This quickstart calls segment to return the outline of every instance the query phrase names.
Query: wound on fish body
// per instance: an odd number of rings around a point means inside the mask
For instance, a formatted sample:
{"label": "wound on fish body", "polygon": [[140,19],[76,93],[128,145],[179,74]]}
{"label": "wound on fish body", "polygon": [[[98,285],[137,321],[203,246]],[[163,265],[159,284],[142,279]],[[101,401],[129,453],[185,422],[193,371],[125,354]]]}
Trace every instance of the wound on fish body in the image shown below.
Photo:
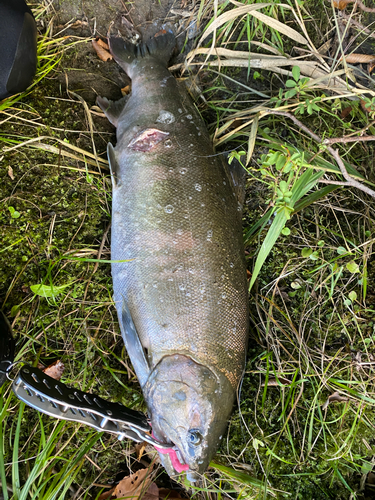
{"label": "wound on fish body", "polygon": [[167,64],[175,45],[174,34],[166,33],[136,47],[119,38],[110,38],[109,45],[114,58],[132,80],[132,94],[115,103],[99,97],[98,102],[110,121],[117,127],[117,146],[108,145],[113,191],[113,214],[111,250],[114,294],[122,335],[145,398],[155,437],[162,443],[174,444],[173,452],[166,454],[159,450],[161,460],[170,476],[182,473],[192,482],[204,473],[217,449],[228,422],[244,366],[248,332],[248,308],[246,270],[242,237],[241,214],[237,209],[243,198],[244,183],[213,150],[210,137],[200,116],[185,89],[179,86],[167,69]]}
{"label": "wound on fish body", "polygon": [[153,128],[149,128],[136,135],[130,142],[127,146],[135,151],[141,151],[145,152],[150,150],[157,144],[166,138],[169,134],[169,132],[164,132]]}

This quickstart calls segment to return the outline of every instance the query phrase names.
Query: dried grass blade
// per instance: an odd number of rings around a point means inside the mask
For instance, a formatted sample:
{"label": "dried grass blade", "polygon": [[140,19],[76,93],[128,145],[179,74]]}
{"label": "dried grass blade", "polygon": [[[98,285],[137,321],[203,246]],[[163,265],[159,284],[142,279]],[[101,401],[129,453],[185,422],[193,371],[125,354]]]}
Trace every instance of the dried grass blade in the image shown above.
{"label": "dried grass blade", "polygon": [[308,46],[308,40],[295,30],[277,20],[260,12],[254,11],[249,13],[251,15],[270,27],[275,30],[287,36],[297,42]]}
{"label": "dried grass blade", "polygon": [[39,149],[59,155],[70,158],[87,163],[88,164],[95,166],[97,166],[97,162],[91,159],[85,158],[80,157],[72,153],[67,152],[55,146],[50,145],[36,142],[31,146],[37,149]]}
{"label": "dried grass blade", "polygon": [[[252,15],[279,32],[283,33],[298,42],[307,45],[309,44],[308,40],[301,35],[295,30],[287,26],[279,21],[264,14],[260,13],[255,14],[251,11],[251,15]],[[304,32],[308,39],[308,35],[304,26],[300,21],[293,8],[289,5],[280,3],[279,6],[285,9],[291,10],[294,14],[301,28]],[[240,7],[242,4],[235,0],[229,0],[232,4]],[[267,18],[271,21],[268,21],[263,18]]]}
{"label": "dried grass blade", "polygon": [[245,122],[244,123],[233,130],[230,131],[225,135],[219,139],[214,142],[214,146],[215,148],[219,145],[226,142],[227,141],[232,137],[237,134],[242,130],[250,125],[251,122],[252,124],[252,120]]}
{"label": "dried grass blade", "polygon": [[[239,59],[245,59],[247,60],[251,58],[264,59],[272,59],[276,57],[273,55],[256,53],[245,51],[238,51],[222,48],[217,47],[212,50],[207,48],[198,47],[190,52],[187,57],[191,59],[199,54],[206,55],[208,54],[216,56],[220,56]],[[286,58],[283,56],[275,56],[284,59]]]}
{"label": "dried grass blade", "polygon": [[248,147],[246,162],[246,168],[250,162],[252,155],[254,150],[257,133],[259,120],[259,114],[258,114],[254,116],[254,118],[249,136]]}
{"label": "dried grass blade", "polygon": [[72,91],[68,90],[68,82],[66,82],[66,86],[69,94],[70,94],[77,98],[82,104],[84,108],[90,132],[92,146],[94,153],[93,157],[96,161],[96,164],[100,172],[100,163],[96,160],[98,160],[95,143],[94,136],[94,126],[91,114],[88,106],[86,101],[78,94]]}
{"label": "dried grass blade", "polygon": [[255,10],[272,5],[272,3],[258,3],[260,4],[255,4],[239,7],[229,11],[222,14],[210,24],[206,31],[202,35],[198,43],[198,46],[210,35],[221,26],[229,21],[234,19],[237,17],[248,14]]}
{"label": "dried grass blade", "polygon": [[[39,147],[43,146],[43,148],[49,146],[39,141],[46,140],[52,140],[59,143],[63,146],[81,154],[82,155],[81,159],[73,155],[72,157],[80,161],[84,161],[88,162],[87,157],[96,161],[94,162],[89,162],[90,164],[97,165],[96,162],[100,162],[104,166],[108,166],[108,161],[80,148],[55,137],[43,136],[38,136],[40,137],[33,138],[11,147],[3,147],[3,151],[8,152],[28,145],[35,146],[35,143],[39,144]],[[60,149],[54,146],[50,146],[51,148],[55,148],[54,152],[60,153]],[[69,154],[61,149],[61,154],[66,153],[66,157]],[[51,151],[53,149],[48,149]]]}

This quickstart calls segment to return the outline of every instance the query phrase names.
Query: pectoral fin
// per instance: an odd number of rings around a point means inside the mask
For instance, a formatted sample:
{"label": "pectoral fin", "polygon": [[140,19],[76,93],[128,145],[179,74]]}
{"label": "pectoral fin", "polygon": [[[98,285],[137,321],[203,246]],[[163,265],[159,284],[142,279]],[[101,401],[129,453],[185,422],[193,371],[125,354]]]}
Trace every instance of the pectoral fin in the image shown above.
{"label": "pectoral fin", "polygon": [[105,114],[108,120],[117,128],[119,118],[121,114],[124,109],[128,99],[127,94],[120,99],[116,101],[112,101],[107,99],[108,98],[97,96],[97,104],[102,110]]}
{"label": "pectoral fin", "polygon": [[120,322],[123,339],[128,353],[141,386],[142,388],[147,381],[150,373],[150,368],[146,358],[144,350],[138,335],[129,309],[125,299],[123,301]]}
{"label": "pectoral fin", "polygon": [[115,151],[113,145],[110,143],[108,143],[107,148],[107,153],[111,174],[112,184],[114,189],[120,185],[119,180],[120,179],[119,172],[119,166],[117,160]]}

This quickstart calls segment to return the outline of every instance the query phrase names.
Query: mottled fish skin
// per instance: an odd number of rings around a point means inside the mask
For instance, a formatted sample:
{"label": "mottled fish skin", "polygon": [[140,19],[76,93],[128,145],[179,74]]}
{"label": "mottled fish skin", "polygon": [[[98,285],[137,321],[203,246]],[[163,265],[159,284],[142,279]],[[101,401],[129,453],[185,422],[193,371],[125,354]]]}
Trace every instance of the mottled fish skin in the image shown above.
{"label": "mottled fish skin", "polygon": [[[138,58],[132,55],[135,49],[117,39],[110,39],[111,50],[116,60],[128,73],[132,80],[132,92],[122,110],[104,99],[98,101],[111,121],[117,126],[117,146],[108,148],[113,184],[111,259],[131,261],[112,264],[114,296],[124,340],[140,381],[148,408],[155,436],[162,441],[175,443],[183,462],[189,465],[188,478],[194,480],[206,469],[217,448],[230,416],[236,392],[244,367],[248,330],[248,304],[246,274],[241,222],[242,209],[228,167],[220,155],[214,153],[210,137],[200,116],[185,90],[181,88],[166,68],[166,44],[173,48],[174,36],[167,34],[138,51]],[[135,343],[127,333],[125,316],[131,317],[133,328],[143,347],[143,361],[131,352]],[[164,454],[161,458],[170,476],[176,472]]]}

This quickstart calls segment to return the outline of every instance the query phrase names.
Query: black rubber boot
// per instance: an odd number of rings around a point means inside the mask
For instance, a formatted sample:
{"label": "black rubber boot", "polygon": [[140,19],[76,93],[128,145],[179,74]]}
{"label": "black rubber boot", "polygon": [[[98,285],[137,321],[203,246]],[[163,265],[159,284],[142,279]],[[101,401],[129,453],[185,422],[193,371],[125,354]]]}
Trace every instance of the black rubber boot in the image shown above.
{"label": "black rubber boot", "polygon": [[0,0],[0,100],[17,93],[24,91],[31,83],[36,71],[37,59],[37,32],[35,20],[30,9],[23,0]]}

